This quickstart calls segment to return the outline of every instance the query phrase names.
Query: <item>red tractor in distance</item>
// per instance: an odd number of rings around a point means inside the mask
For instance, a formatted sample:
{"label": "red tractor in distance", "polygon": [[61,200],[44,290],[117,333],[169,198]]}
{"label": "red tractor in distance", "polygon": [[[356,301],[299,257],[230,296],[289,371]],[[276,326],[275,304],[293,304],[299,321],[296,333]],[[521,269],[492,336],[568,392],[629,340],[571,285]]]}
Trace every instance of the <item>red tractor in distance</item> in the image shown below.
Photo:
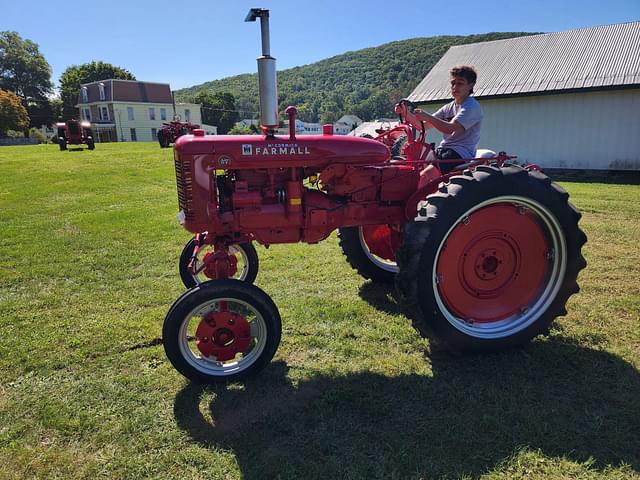
{"label": "red tractor in distance", "polygon": [[[454,171],[420,186],[420,171],[429,163],[439,166],[424,131],[416,131],[405,122],[373,139],[334,135],[329,124],[320,136],[295,135],[296,108],[288,107],[289,135],[275,136],[278,121],[274,58],[269,55],[268,10],[252,8],[246,21],[261,20],[263,56],[258,59],[262,135],[204,136],[202,129],[179,138],[174,153],[181,224],[196,236],[184,247],[179,264],[182,281],[189,289],[175,301],[165,318],[162,337],[166,355],[177,370],[194,382],[207,383],[242,378],[263,369],[275,354],[281,335],[281,320],[277,307],[266,293],[252,284],[259,267],[254,244],[318,243],[338,228],[339,243],[348,262],[362,276],[374,282],[394,282],[417,330],[423,335],[432,334],[457,351],[492,351],[520,345],[547,331],[555,317],[566,314],[565,303],[578,290],[577,275],[586,264],[580,250],[587,238],[577,225],[581,214],[568,202],[568,194],[533,165],[519,166],[505,153],[470,159]],[[392,156],[389,147],[401,137],[407,137],[400,156]]]}
{"label": "red tractor in distance", "polygon": [[170,122],[163,122],[163,125],[160,129],[157,134],[158,141],[161,148],[166,148],[170,146],[170,144],[175,143],[178,138],[183,135],[192,134],[195,129],[199,129],[200,125],[189,123],[191,122],[181,122],[179,119],[175,119]]}
{"label": "red tractor in distance", "polygon": [[93,135],[89,122],[72,119],[65,122],[56,123],[58,135],[58,144],[61,151],[67,150],[67,145],[79,145],[86,144],[89,150],[93,150],[95,146]]}

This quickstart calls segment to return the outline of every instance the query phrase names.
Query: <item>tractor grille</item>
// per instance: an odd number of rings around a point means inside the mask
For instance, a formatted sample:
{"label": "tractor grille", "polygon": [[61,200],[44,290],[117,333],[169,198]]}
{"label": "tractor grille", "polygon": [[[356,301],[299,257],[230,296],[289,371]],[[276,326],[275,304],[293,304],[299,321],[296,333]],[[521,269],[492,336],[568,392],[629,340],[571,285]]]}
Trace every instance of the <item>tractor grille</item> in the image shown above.
{"label": "tractor grille", "polygon": [[193,199],[193,172],[191,160],[182,161],[176,151],[174,159],[175,163],[178,200],[180,210],[184,212],[185,218],[188,221],[194,221],[194,216],[193,207],[192,203]]}

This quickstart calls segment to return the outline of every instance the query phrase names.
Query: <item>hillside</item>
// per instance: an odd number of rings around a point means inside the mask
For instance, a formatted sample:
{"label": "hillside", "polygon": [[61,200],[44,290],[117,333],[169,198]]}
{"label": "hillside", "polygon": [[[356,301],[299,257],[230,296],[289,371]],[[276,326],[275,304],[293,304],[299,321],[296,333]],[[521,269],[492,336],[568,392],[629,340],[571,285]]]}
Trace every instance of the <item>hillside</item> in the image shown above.
{"label": "hillside", "polygon": [[[396,100],[408,95],[449,48],[454,45],[502,39],[532,34],[521,32],[502,32],[461,36],[440,36],[392,42],[376,47],[345,53],[311,64],[284,70],[278,72],[279,105],[281,113],[289,105],[296,105],[301,119],[311,121],[333,122],[344,113],[353,113],[366,120],[392,115],[392,107]],[[257,73],[239,75],[209,82],[176,91],[176,98],[180,101],[189,101],[202,90],[213,92],[230,92],[235,96],[237,109],[241,111],[240,118],[257,118],[258,106]]]}

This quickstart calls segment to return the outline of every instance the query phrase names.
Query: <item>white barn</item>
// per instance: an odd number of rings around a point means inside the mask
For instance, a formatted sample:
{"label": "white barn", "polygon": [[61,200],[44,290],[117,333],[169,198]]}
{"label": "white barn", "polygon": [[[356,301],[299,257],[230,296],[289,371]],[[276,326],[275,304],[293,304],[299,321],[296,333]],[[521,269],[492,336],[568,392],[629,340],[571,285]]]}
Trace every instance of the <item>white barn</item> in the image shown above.
{"label": "white barn", "polygon": [[[474,95],[480,102],[485,114],[479,147],[517,155],[522,162],[536,163],[545,168],[604,170],[640,170],[640,21],[451,47],[408,98],[430,112],[451,101],[448,70],[455,65],[472,65],[479,72]],[[428,141],[439,141],[441,137],[437,131],[429,131]]]}

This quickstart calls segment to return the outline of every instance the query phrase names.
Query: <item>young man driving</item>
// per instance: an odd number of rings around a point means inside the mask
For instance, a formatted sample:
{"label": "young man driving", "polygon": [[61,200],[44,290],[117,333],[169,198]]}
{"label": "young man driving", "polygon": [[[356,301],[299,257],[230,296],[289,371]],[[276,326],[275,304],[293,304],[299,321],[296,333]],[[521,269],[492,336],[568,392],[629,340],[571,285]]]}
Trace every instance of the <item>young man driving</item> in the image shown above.
{"label": "young man driving", "polygon": [[[450,69],[450,79],[451,93],[454,100],[442,107],[432,115],[417,108],[411,112],[404,104],[397,104],[395,108],[396,113],[403,116],[414,127],[421,129],[423,122],[426,128],[434,127],[443,134],[443,140],[437,148],[435,153],[437,158],[441,160],[451,160],[475,157],[480,135],[480,131],[484,114],[477,100],[471,95],[478,76],[472,66],[458,66]],[[420,187],[441,174],[450,172],[458,165],[465,162],[440,163],[440,171],[432,164],[421,172]]]}

